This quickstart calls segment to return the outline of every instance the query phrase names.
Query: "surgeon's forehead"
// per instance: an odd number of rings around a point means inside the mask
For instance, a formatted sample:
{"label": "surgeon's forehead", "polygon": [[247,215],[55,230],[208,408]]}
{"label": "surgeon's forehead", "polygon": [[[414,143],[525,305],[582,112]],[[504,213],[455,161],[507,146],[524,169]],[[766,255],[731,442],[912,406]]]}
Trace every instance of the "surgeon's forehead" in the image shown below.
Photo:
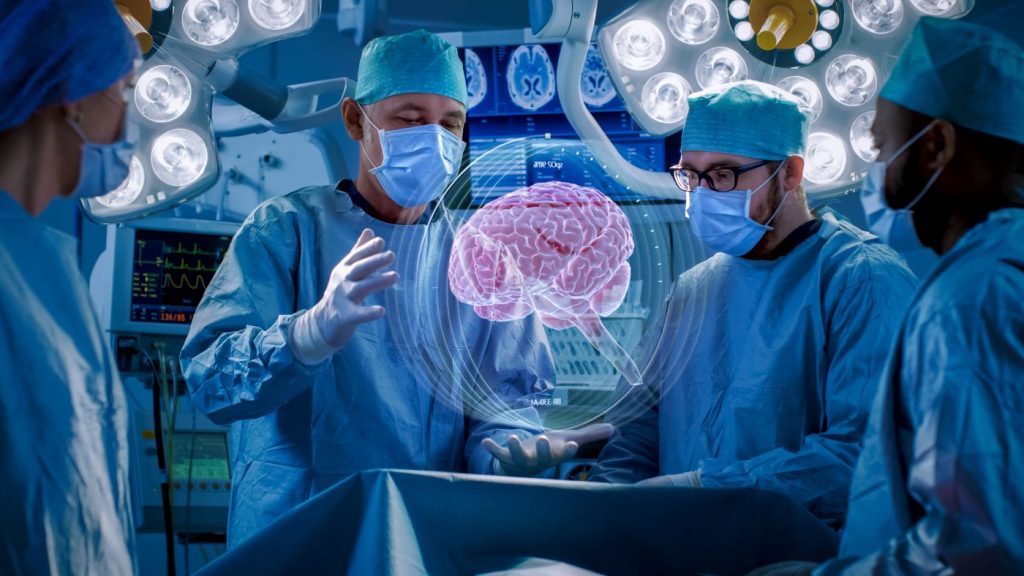
{"label": "surgeon's forehead", "polygon": [[684,169],[703,171],[717,167],[728,166],[737,166],[749,164],[759,161],[759,159],[738,155],[727,154],[716,152],[690,151],[685,151],[680,154],[679,166]]}
{"label": "surgeon's forehead", "polygon": [[466,118],[465,107],[458,101],[442,95],[423,93],[407,93],[393,96],[380,101],[374,105],[375,109],[386,114],[398,114],[406,112],[461,118]]}
{"label": "surgeon's forehead", "polygon": [[871,133],[877,145],[892,143],[899,143],[909,138],[915,129],[915,117],[919,115],[904,107],[883,98],[878,98],[876,102],[876,115],[871,127]]}

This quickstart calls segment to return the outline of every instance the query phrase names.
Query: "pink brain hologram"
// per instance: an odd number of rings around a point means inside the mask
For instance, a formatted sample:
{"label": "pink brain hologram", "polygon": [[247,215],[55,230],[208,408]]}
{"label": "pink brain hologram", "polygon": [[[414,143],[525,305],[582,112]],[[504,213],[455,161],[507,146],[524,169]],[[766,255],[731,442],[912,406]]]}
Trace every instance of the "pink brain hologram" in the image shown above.
{"label": "pink brain hologram", "polygon": [[449,263],[449,285],[457,299],[471,306],[480,317],[495,321],[513,321],[536,313],[545,325],[554,329],[578,328],[598,350],[610,360],[631,383],[639,384],[640,375],[634,363],[607,331],[599,317],[611,315],[621,305],[629,286],[631,268],[627,260],[634,250],[632,231],[625,213],[611,200],[597,189],[554,181],[522,188],[493,201],[479,209],[457,233]]}

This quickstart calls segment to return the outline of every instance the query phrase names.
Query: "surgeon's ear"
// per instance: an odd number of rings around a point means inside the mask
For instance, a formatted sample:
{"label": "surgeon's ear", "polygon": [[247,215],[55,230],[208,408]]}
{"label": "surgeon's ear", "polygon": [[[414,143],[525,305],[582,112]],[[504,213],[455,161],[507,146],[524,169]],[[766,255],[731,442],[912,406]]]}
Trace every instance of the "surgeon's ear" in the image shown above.
{"label": "surgeon's ear", "polygon": [[81,123],[83,113],[83,109],[81,101],[76,102],[67,102],[58,104],[57,106],[63,117],[76,123]]}
{"label": "surgeon's ear", "polygon": [[796,191],[802,182],[804,166],[804,159],[800,156],[790,156],[783,166],[780,176],[782,179],[782,186],[784,191]]}
{"label": "surgeon's ear", "polygon": [[351,139],[358,142],[364,138],[363,115],[357,103],[351,98],[346,98],[342,104],[342,117],[346,131]]}
{"label": "surgeon's ear", "polygon": [[933,172],[948,165],[952,160],[956,152],[957,136],[955,127],[947,120],[935,120],[935,126],[925,136],[928,153],[925,157],[932,159],[926,168]]}

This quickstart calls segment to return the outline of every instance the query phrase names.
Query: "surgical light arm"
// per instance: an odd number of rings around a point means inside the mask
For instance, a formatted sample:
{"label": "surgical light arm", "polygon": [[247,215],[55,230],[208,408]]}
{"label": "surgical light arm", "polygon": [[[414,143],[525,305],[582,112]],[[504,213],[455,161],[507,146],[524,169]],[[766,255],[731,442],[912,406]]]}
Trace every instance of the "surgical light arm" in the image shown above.
{"label": "surgical light arm", "polygon": [[656,172],[642,169],[632,164],[622,156],[585,106],[580,89],[580,80],[596,19],[597,0],[531,0],[530,11],[534,34],[541,39],[562,39],[562,46],[557,68],[557,90],[562,107],[570,123],[610,176],[627,188],[649,196],[677,200],[683,200],[684,196],[668,173]]}
{"label": "surgical light arm", "polygon": [[[220,136],[232,136],[269,130],[279,133],[289,133],[305,130],[333,122],[340,118],[342,101],[355,92],[355,81],[344,77],[287,86],[283,86],[252,70],[240,67],[235,59],[216,61],[207,78],[216,89],[239,104],[239,107],[227,107],[214,117],[213,131]],[[322,96],[331,93],[340,93],[337,102],[320,109],[319,103]]]}
{"label": "surgical light arm", "polygon": [[[305,130],[333,122],[339,118],[343,100],[355,92],[356,81],[342,77],[286,86],[282,85],[252,69],[240,66],[236,58],[218,58],[206,53],[197,53],[186,48],[189,57],[186,60],[193,72],[202,77],[217,91],[240,105],[221,107],[213,119],[213,132],[219,136],[235,136],[271,130],[278,133],[289,133]],[[336,102],[326,107],[320,108],[321,97],[332,93],[340,94]]]}

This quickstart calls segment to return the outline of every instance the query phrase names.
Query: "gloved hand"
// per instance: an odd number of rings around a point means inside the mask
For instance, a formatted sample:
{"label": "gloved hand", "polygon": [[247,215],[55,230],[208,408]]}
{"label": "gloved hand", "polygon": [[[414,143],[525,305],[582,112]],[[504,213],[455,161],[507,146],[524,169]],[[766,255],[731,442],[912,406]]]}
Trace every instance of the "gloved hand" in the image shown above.
{"label": "gloved hand", "polygon": [[313,365],[321,362],[346,344],[359,324],[376,320],[384,316],[386,310],[381,306],[363,306],[362,302],[367,296],[395,285],[399,279],[395,271],[382,272],[395,262],[395,253],[385,250],[384,239],[375,236],[371,230],[365,228],[351,250],[334,268],[323,296],[319,302],[295,320],[290,331],[290,345],[296,357],[304,364]]}
{"label": "gloved hand", "polygon": [[699,471],[692,471],[681,474],[666,475],[650,478],[636,483],[637,486],[658,487],[682,487],[701,488],[702,485]]}
{"label": "gloved hand", "polygon": [[515,476],[533,476],[574,457],[581,445],[609,438],[615,430],[610,424],[594,424],[578,430],[556,431],[532,436],[523,441],[515,435],[509,436],[506,448],[489,438],[484,439],[483,445],[498,461],[497,473]]}

